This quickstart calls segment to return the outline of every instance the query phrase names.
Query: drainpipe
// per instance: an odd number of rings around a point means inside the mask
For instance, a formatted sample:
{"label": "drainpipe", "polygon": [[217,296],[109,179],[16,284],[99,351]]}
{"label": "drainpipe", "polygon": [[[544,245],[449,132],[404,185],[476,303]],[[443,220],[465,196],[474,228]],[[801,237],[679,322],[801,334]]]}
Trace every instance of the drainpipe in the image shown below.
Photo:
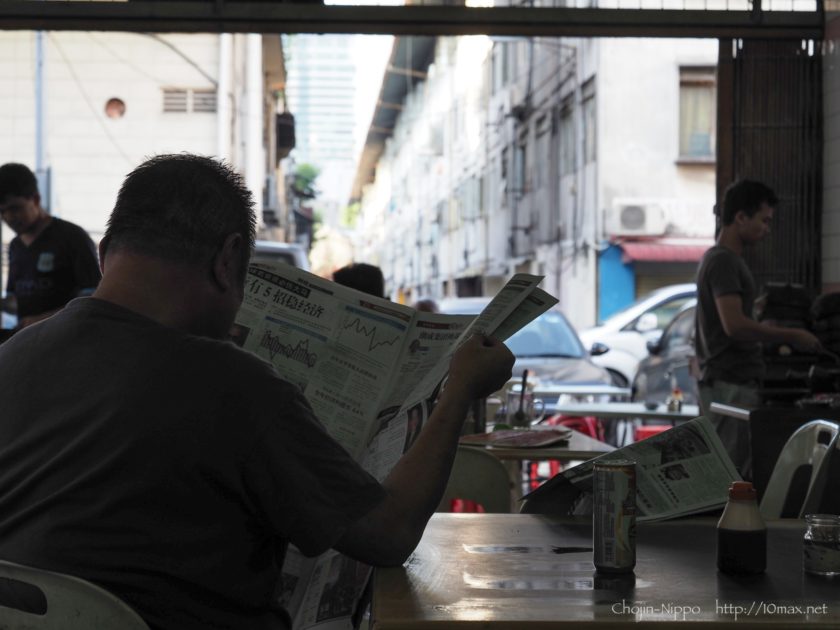
{"label": "drainpipe", "polygon": [[217,140],[216,157],[229,162],[231,155],[231,135],[232,125],[231,88],[232,40],[233,36],[227,32],[219,36],[219,60],[217,94]]}
{"label": "drainpipe", "polygon": [[44,31],[39,30],[35,34],[35,136],[35,160],[34,169],[39,189],[42,199],[42,206],[49,212],[51,211],[50,194],[48,177],[44,154],[45,136],[45,116],[44,75],[43,71],[44,61]]}

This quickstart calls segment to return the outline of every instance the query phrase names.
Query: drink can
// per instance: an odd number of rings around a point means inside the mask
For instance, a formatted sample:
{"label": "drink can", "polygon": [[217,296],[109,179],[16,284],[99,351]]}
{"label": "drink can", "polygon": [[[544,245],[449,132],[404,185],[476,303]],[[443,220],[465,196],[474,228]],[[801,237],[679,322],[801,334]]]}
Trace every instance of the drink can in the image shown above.
{"label": "drink can", "polygon": [[619,573],[632,572],[636,561],[635,544],[636,490],[636,463],[628,460],[613,460],[595,464],[593,474],[594,507],[593,514],[593,562],[597,571],[609,573]]}

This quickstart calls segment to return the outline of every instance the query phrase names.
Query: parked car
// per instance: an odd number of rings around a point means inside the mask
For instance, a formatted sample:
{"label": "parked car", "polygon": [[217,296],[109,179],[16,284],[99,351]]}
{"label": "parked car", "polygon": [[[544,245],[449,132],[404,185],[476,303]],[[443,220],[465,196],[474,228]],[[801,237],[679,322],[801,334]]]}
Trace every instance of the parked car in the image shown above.
{"label": "parked car", "polygon": [[[516,357],[513,373],[514,377],[520,377],[526,368],[542,385],[573,384],[586,385],[611,383],[610,374],[604,369],[594,364],[579,338],[575,330],[560,310],[555,308],[545,312],[513,335],[505,342]],[[441,299],[438,303],[440,312],[450,314],[478,314],[491,301],[489,297]]]}
{"label": "parked car", "polygon": [[648,355],[647,342],[658,339],[666,325],[681,307],[696,296],[696,285],[692,283],[665,286],[655,290],[638,300],[630,306],[613,315],[597,326],[583,331],[580,335],[581,340],[590,351],[596,364],[608,370],[615,385],[625,387],[633,382],[640,362]]}
{"label": "parked car", "polygon": [[308,257],[302,245],[295,243],[289,243],[261,240],[257,240],[255,244],[255,250],[250,262],[283,262],[308,271],[310,269]]}
{"label": "parked car", "polygon": [[682,391],[684,403],[697,404],[699,400],[698,385],[690,370],[690,363],[694,355],[694,345],[696,298],[687,302],[666,327],[659,339],[648,342],[649,356],[641,361],[632,388],[633,400],[662,403],[666,402],[676,384]]}

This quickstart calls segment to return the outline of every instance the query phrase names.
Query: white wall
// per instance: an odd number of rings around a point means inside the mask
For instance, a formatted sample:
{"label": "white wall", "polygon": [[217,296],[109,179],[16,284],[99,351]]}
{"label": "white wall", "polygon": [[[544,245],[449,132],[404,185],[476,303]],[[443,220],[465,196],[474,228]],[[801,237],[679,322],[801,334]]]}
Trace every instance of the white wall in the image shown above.
{"label": "white wall", "polygon": [[[52,170],[54,213],[87,229],[95,240],[101,236],[120,184],[125,175],[147,157],[158,153],[187,151],[211,155],[216,150],[216,122],[214,113],[163,114],[162,87],[211,89],[214,84],[161,42],[142,34],[82,32],[50,32],[45,37],[46,160]],[[0,162],[17,161],[34,167],[34,32],[0,32]],[[160,35],[174,45],[213,78],[218,73],[218,35]],[[111,119],[104,115],[105,102],[115,96],[126,103],[126,113],[121,119]],[[3,231],[4,242],[11,238],[9,229]]]}
{"label": "white wall", "polygon": [[679,154],[680,66],[715,66],[717,62],[717,40],[665,39],[603,39],[598,81],[599,125],[598,161],[602,209],[607,212],[616,197],[655,198],[677,200],[686,207],[686,211],[671,213],[670,220],[678,234],[686,236],[711,237],[714,231],[715,165],[678,165],[676,161]]}

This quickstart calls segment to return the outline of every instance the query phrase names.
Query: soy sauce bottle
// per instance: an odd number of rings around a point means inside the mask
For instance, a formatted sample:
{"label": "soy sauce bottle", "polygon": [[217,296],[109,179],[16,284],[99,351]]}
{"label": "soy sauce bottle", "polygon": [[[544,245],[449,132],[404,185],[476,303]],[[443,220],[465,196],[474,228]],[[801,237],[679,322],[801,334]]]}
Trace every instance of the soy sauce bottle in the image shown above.
{"label": "soy sauce bottle", "polygon": [[763,573],[766,568],[766,527],[759,510],[756,499],[756,492],[750,482],[737,481],[731,484],[729,490],[729,498],[717,527],[717,566],[720,571],[727,574],[746,575]]}

